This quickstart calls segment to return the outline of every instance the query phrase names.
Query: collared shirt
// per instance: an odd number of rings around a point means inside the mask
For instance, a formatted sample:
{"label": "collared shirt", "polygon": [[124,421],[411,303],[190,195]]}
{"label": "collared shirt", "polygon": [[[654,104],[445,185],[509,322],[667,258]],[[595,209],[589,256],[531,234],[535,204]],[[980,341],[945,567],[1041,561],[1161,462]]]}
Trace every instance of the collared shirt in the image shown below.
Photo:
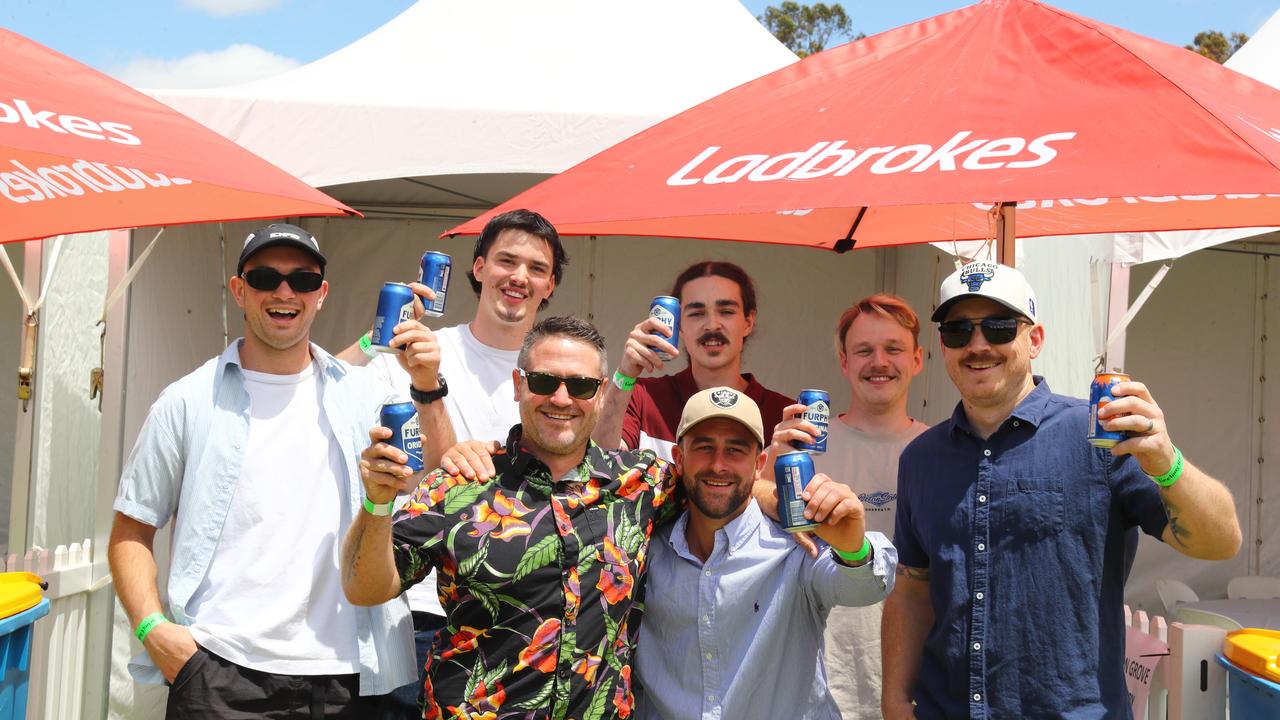
{"label": "collared shirt", "polygon": [[1168,521],[1158,489],[1131,457],[1116,457],[1087,443],[1088,408],[1085,401],[1053,394],[1039,376],[1033,390],[988,440],[976,434],[959,404],[950,419],[925,432],[904,450],[899,467],[899,494],[895,538],[902,566],[928,568],[934,623],[927,636],[914,696],[917,718],[1129,718],[1129,704],[1123,676],[1123,588],[1126,572],[1126,533],[1135,526],[1159,539]]}
{"label": "collared shirt", "polygon": [[[222,354],[167,387],[152,406],[122,475],[114,510],[159,529],[176,515],[167,589],[169,610],[175,623],[190,624],[185,608],[210,567],[241,471],[249,431],[250,409],[240,362],[238,338]],[[379,405],[385,394],[376,376],[337,360],[313,343],[310,354],[316,366],[323,411],[344,458],[346,501],[352,518],[360,511],[363,492],[358,465],[360,450],[368,445],[368,429],[376,424]],[[355,608],[359,641],[361,695],[384,694],[415,679],[411,617],[403,599],[368,608]],[[161,675],[143,654],[135,668],[140,680],[161,682]],[[344,535],[347,527],[334,527],[335,534]]]}
{"label": "collared shirt", "polygon": [[873,562],[851,569],[836,562],[826,545],[815,560],[778,525],[764,517],[753,499],[744,512],[715,533],[714,546],[705,564],[690,551],[686,540],[687,512],[672,526],[660,529],[651,550],[645,621],[641,627],[636,663],[643,689],[639,717],[644,720],[776,718],[838,719],[842,716],[828,690],[823,659],[823,634],[827,615],[834,605],[868,605],[884,600],[894,581],[896,551],[882,533],[867,533],[873,549]]}
{"label": "collared shirt", "polygon": [[668,467],[648,452],[605,452],[592,443],[570,479],[553,480],[547,467],[520,447],[520,425],[514,427],[503,452],[493,457],[497,477],[485,483],[468,483],[439,471],[426,477],[393,522],[394,555],[404,589],[423,578],[432,567],[437,568],[440,597],[447,613],[447,628],[438,634],[429,665],[424,718],[501,716],[520,710],[520,718],[626,718],[632,709],[631,659],[643,605],[645,558],[655,523],[675,513]]}

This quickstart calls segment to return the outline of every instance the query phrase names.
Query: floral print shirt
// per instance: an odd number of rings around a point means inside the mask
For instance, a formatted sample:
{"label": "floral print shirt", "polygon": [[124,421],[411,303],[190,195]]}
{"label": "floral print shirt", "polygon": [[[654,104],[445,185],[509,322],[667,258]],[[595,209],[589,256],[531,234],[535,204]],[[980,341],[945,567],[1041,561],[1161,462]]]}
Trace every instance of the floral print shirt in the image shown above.
{"label": "floral print shirt", "polygon": [[632,712],[632,659],[643,607],[643,582],[648,547],[655,525],[678,514],[670,468],[650,452],[606,451],[591,443],[573,478],[552,479],[548,468],[520,447],[520,426],[514,427],[503,452],[493,457],[497,477],[485,483],[471,483],[438,470],[425,478],[393,521],[393,549],[403,591],[437,568],[439,598],[447,614],[447,627],[437,635],[428,667],[423,718],[491,720],[515,718],[594,720],[629,717]]}

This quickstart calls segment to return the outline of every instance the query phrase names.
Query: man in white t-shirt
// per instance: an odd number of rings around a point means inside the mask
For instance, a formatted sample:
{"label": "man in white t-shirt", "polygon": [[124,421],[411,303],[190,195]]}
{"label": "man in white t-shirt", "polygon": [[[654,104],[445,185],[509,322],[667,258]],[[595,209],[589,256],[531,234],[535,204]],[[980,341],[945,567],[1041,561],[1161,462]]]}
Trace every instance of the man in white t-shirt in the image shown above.
{"label": "man in white t-shirt", "polygon": [[[117,593],[145,650],[135,677],[171,683],[166,717],[204,719],[235,717],[372,717],[379,709],[382,696],[414,678],[409,609],[402,600],[367,608],[353,607],[340,590],[337,546],[363,500],[357,453],[386,393],[370,371],[353,369],[309,342],[311,326],[326,297],[325,260],[313,235],[291,224],[271,224],[248,235],[229,289],[244,313],[247,332],[219,356],[167,387],[150,411],[122,475],[108,555]],[[154,535],[172,518],[174,522],[166,597],[162,604],[153,549]]]}
{"label": "man in white t-shirt", "polygon": [[[892,537],[897,500],[898,459],[904,447],[928,427],[906,414],[910,382],[923,368],[923,352],[918,343],[919,319],[904,299],[880,293],[855,302],[841,315],[835,335],[835,350],[852,395],[849,409],[830,422],[826,453],[813,456],[816,471],[848,483],[856,491],[866,511],[866,529]],[[862,607],[835,607],[828,619],[825,635],[826,664],[829,688],[845,720],[881,719],[881,684],[880,620],[884,603]],[[811,426],[795,419],[804,406],[789,406],[777,432]]]}
{"label": "man in white t-shirt", "polygon": [[[412,398],[419,415],[425,468],[438,467],[442,453],[459,441],[504,439],[520,419],[513,379],[519,350],[540,309],[545,307],[560,281],[568,259],[555,228],[539,214],[522,208],[493,217],[486,225],[476,242],[469,279],[480,300],[472,322],[433,331],[417,320],[400,323],[391,346],[408,348],[396,354],[380,353],[371,358],[356,343],[338,356],[356,365],[368,364],[383,380],[391,392]],[[414,619],[420,683],[398,690],[394,695],[408,711],[417,710],[426,675],[422,675],[437,631],[446,623],[433,574],[407,592]],[[414,292],[433,300],[428,288],[414,283]]]}

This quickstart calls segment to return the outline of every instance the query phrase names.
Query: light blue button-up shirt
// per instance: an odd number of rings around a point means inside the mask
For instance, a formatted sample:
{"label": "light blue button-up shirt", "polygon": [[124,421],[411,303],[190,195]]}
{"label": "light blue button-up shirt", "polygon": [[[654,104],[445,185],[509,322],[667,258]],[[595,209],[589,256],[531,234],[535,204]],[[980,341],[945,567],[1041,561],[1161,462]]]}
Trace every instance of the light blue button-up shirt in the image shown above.
{"label": "light blue button-up shirt", "polygon": [[637,670],[642,688],[638,717],[642,720],[663,719],[740,720],[758,718],[840,719],[840,713],[827,688],[823,654],[823,635],[827,616],[834,605],[861,606],[882,601],[892,588],[897,553],[884,534],[868,532],[874,561],[853,569],[837,563],[826,546],[815,560],[780,526],[764,517],[753,499],[745,511],[715,534],[713,550],[704,564],[689,550],[686,539],[687,511],[676,523],[658,532],[652,542],[646,592],[646,607],[637,650]]}
{"label": "light blue button-up shirt", "polygon": [[[114,510],[159,529],[176,515],[167,593],[170,616],[177,623],[190,624],[185,608],[208,570],[240,475],[249,432],[250,398],[244,386],[237,339],[222,354],[167,387],[150,410],[122,474]],[[345,459],[348,518],[360,513],[363,490],[358,467],[360,451],[368,445],[368,430],[377,423],[379,406],[387,392],[378,377],[364,368],[353,368],[312,343],[310,352],[316,365],[323,412]],[[404,598],[397,598],[379,606],[356,609],[361,695],[383,694],[416,680],[411,616]],[[130,666],[139,681],[161,682],[163,678],[143,652]],[[311,554],[303,552],[299,562],[311,562]],[[348,528],[335,528],[341,538]]]}

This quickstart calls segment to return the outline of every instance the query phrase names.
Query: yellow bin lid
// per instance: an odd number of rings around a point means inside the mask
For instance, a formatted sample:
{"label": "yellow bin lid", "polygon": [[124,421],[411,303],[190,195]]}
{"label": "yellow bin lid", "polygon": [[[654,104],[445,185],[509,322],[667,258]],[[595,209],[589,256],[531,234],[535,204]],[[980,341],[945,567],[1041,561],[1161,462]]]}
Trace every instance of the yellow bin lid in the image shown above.
{"label": "yellow bin lid", "polygon": [[0,573],[0,618],[12,616],[36,606],[43,597],[44,583],[43,579],[36,574],[25,572]]}
{"label": "yellow bin lid", "polygon": [[1224,655],[1235,665],[1257,676],[1276,682],[1280,682],[1280,666],[1277,661],[1280,654],[1280,631],[1254,628],[1248,628],[1227,633],[1224,643]]}

